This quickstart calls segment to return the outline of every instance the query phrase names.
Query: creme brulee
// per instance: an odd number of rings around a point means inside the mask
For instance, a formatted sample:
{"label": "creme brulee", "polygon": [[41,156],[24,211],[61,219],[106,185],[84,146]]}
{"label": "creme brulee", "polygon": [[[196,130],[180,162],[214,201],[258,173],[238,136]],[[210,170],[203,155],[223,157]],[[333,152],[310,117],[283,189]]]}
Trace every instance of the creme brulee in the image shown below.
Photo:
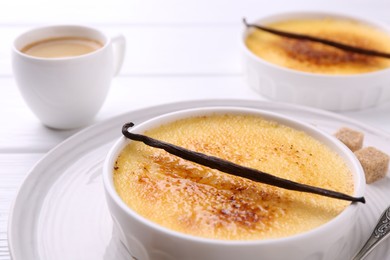
{"label": "creme brulee", "polygon": [[[121,151],[115,164],[113,178],[115,189],[124,202],[132,209],[144,217],[169,229],[196,236],[226,240],[254,240],[286,237],[307,231],[326,223],[344,210],[349,202],[306,193],[296,192],[258,183],[195,164],[139,142],[132,142]],[[302,132],[253,115],[219,114],[183,119],[149,130],[144,134],[200,152],[220,157],[241,165],[254,168],[288,179],[353,195],[354,186],[351,173],[341,157],[316,140]]]}
{"label": "creme brulee", "polygon": [[[384,69],[390,67],[390,60],[388,59],[369,56],[348,52],[318,43],[307,41],[281,37],[260,30],[252,29],[245,40],[246,46],[256,55],[269,62],[292,69],[306,72],[326,74],[356,74],[370,72]],[[390,35],[380,29],[355,21],[343,19],[327,18],[321,19],[304,19],[288,20],[280,22],[268,24],[263,24],[269,27],[290,32],[310,35],[362,48],[375,50],[385,52],[390,52]]]}

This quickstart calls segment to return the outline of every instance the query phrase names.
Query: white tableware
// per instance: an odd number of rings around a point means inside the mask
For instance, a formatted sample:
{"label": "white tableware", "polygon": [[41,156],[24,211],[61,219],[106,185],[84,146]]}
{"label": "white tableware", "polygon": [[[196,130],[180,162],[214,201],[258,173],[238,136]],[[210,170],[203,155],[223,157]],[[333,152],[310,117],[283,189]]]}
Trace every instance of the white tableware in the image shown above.
{"label": "white tableware", "polygon": [[[250,32],[255,29],[251,28],[249,29],[245,28],[243,33],[241,42],[243,55],[245,75],[249,86],[262,95],[270,99],[277,101],[287,102],[336,111],[354,110],[368,108],[386,102],[390,100],[390,68],[378,71],[367,73],[347,75],[333,75],[310,73],[291,69],[271,63],[257,56],[248,49],[245,43],[245,39]],[[345,19],[367,24],[384,31],[390,34],[390,30],[388,26],[373,20],[354,16],[334,13],[316,12],[288,12],[260,18],[254,22],[265,26],[270,23],[278,22],[293,19],[318,18],[328,18]]]}
{"label": "white tableware", "polygon": [[[284,238],[252,241],[231,241],[201,238],[170,230],[155,223],[143,217],[126,205],[115,190],[113,178],[115,163],[121,151],[132,141],[122,135],[110,151],[104,164],[103,171],[103,178],[109,210],[118,228],[121,240],[136,259],[151,260],[201,259],[208,260],[215,260],[220,259],[229,260],[244,259],[242,260],[269,259],[277,260],[292,259],[310,260],[314,258],[324,260],[333,260],[336,256],[345,259],[351,257],[348,250],[343,249],[340,245],[347,245],[353,234],[357,221],[355,217],[364,205],[360,203],[352,203],[341,213],[336,217],[323,225],[307,232]],[[344,145],[335,138],[328,135],[313,126],[301,122],[294,119],[264,110],[235,107],[208,107],[185,110],[180,110],[159,116],[135,126],[131,131],[135,133],[142,133],[166,123],[195,116],[203,116],[213,114],[241,114],[256,115],[306,133],[327,146],[344,159],[352,174],[355,187],[354,197],[363,197],[365,188],[365,179],[362,167],[354,154]]]}
{"label": "white tableware", "polygon": [[388,207],[382,214],[379,218],[377,223],[371,235],[358,253],[354,256],[352,260],[362,260],[366,258],[374,249],[382,243],[384,243],[389,236],[390,234],[390,207]]}
{"label": "white tableware", "polygon": [[[121,35],[111,38],[101,31],[90,27],[74,25],[60,25],[37,28],[30,30],[17,37],[12,47],[12,63],[14,76],[23,98],[34,113],[46,126],[61,129],[70,129],[84,126],[89,123],[102,106],[108,92],[111,80],[120,70],[125,54],[125,38]],[[59,58],[42,58],[28,55],[20,51],[27,45],[40,40],[58,37],[83,37],[95,40],[103,44],[102,47],[93,52],[78,56]]]}
{"label": "white tableware", "polygon": [[[324,111],[287,104],[241,100],[204,100],[163,105],[129,112],[93,126],[81,131],[65,141],[51,151],[34,166],[21,186],[11,209],[9,217],[8,239],[9,249],[13,260],[22,260],[26,259],[45,260],[53,259],[60,260],[108,260],[112,259],[123,260],[131,259],[128,252],[120,241],[118,232],[114,226],[106,204],[102,179],[102,170],[103,162],[109,150],[117,139],[124,122],[132,121],[137,125],[151,118],[180,109],[216,106],[231,106],[267,110],[293,117],[313,125],[330,134],[334,133],[343,125],[365,133],[365,145],[370,145],[390,154],[390,135],[377,129],[339,115]],[[365,197],[367,202],[356,217],[359,225],[354,231],[353,237],[346,245],[339,244],[352,255],[357,252],[371,232],[380,214],[390,203],[390,178],[388,177],[367,187]],[[382,243],[367,259],[372,260],[390,260],[390,248]],[[267,258],[266,254],[258,257]]]}

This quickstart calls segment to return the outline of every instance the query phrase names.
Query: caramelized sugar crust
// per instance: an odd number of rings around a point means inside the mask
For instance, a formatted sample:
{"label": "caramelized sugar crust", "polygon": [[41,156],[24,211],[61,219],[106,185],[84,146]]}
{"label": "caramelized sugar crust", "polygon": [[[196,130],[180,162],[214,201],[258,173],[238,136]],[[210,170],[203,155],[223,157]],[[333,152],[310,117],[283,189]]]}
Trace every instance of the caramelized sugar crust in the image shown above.
{"label": "caramelized sugar crust", "polygon": [[[355,74],[376,71],[390,67],[390,60],[340,50],[333,47],[322,44],[304,40],[298,40],[272,35],[268,33],[257,30],[253,30],[246,40],[246,44],[251,51],[262,58],[268,61],[284,67],[307,72],[330,74]],[[346,20],[326,18],[328,19],[292,20],[266,25],[270,27],[286,31],[310,35],[321,38],[335,41],[357,47],[385,52],[390,52],[390,35],[382,31],[361,23]]]}
{"label": "caramelized sugar crust", "polygon": [[[320,196],[289,191],[226,174],[182,159],[169,154],[162,150],[149,147],[139,142],[132,142],[120,154],[114,168],[114,185],[119,195],[128,206],[146,218],[170,229],[197,236],[228,240],[245,240],[264,239],[284,237],[307,231],[325,223],[339,214],[350,203]],[[302,132],[254,116],[242,115],[214,115],[205,117],[196,117],[177,121],[154,129],[145,134],[200,152],[220,157],[242,165],[255,168],[288,179],[352,194],[353,186],[351,174],[342,159],[326,147]]]}

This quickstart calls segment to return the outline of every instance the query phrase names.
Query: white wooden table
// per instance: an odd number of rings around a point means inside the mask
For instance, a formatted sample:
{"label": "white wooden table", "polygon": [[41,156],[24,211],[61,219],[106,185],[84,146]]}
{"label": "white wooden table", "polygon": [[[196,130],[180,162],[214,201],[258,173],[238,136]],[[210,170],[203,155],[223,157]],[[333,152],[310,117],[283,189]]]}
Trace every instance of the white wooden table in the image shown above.
{"label": "white wooden table", "polygon": [[[24,103],[13,79],[10,57],[10,50],[13,39],[25,30],[40,25],[70,23],[85,24],[98,27],[113,35],[121,32],[127,39],[127,51],[125,63],[119,76],[113,80],[111,90],[103,107],[94,121],[99,122],[125,112],[154,105],[187,100],[240,98],[238,99],[264,100],[249,88],[242,78],[239,42],[242,27],[241,18],[255,19],[259,16],[276,12],[296,10],[317,10],[336,11],[363,15],[390,23],[390,3],[386,0],[361,0],[349,1],[331,0],[317,1],[213,0],[137,0],[85,0],[68,0],[64,1],[42,0],[31,1],[25,0],[1,0],[0,5],[0,188],[0,259],[10,259],[7,243],[7,225],[10,206],[23,179],[34,164],[50,150],[78,130],[66,131],[54,131],[43,126]],[[390,132],[390,102],[375,108],[362,111],[344,113],[344,115],[380,129]]]}

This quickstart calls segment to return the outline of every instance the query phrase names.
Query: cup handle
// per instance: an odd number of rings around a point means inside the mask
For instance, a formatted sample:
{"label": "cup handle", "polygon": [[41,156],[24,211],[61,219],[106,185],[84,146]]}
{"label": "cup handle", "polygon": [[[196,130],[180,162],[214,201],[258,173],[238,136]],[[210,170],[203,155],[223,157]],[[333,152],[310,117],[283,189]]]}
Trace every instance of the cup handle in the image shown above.
{"label": "cup handle", "polygon": [[124,36],[120,34],[111,38],[113,48],[114,56],[114,72],[113,76],[116,76],[119,72],[122,66],[124,60],[126,49],[126,40]]}

